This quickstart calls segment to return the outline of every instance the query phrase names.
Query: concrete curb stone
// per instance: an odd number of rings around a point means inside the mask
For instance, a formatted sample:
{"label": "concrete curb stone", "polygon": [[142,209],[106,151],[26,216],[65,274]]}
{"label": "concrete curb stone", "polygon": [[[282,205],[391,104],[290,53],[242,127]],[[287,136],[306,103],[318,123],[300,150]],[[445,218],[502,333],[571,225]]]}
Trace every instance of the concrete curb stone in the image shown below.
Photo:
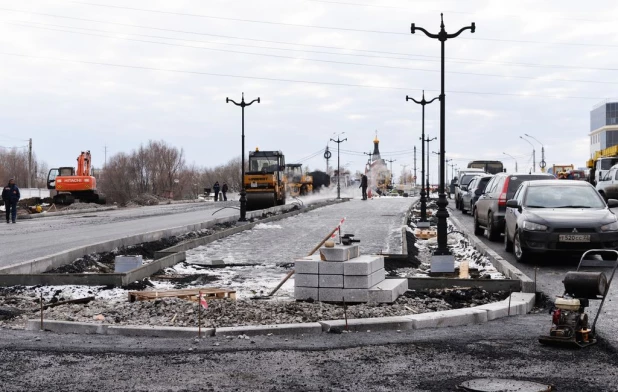
{"label": "concrete curb stone", "polygon": [[281,324],[270,325],[250,326],[226,327],[216,328],[215,333],[216,336],[230,336],[245,335],[249,336],[264,335],[271,333],[274,335],[284,335],[307,334],[318,334],[323,331],[322,324],[317,322],[315,323]]}
{"label": "concrete curb stone", "polygon": [[[376,318],[348,319],[348,330],[360,332],[394,330],[405,330],[459,326],[475,324],[482,324],[495,319],[509,316],[509,299],[500,302],[473,307],[405,316],[396,316]],[[44,320],[44,330],[59,333],[100,334],[151,337],[197,337],[198,329],[194,327],[178,327],[127,325],[122,326],[79,322]],[[231,336],[244,335],[251,336],[272,334],[279,335],[317,334],[335,329],[345,330],[345,320],[326,320],[312,323],[284,324],[211,328],[203,328],[202,333],[206,336]],[[525,315],[534,307],[535,293],[513,293],[510,302],[511,309],[510,315]],[[28,320],[25,329],[29,331],[40,331],[40,320]]]}
{"label": "concrete curb stone", "polygon": [[[169,338],[184,337],[192,338],[197,336],[199,329],[196,327],[181,327],[159,326],[157,327],[145,325],[124,325],[122,326],[109,326],[107,329],[107,335],[137,336],[146,337],[165,337]],[[202,336],[215,336],[215,328],[202,328],[201,331]]]}

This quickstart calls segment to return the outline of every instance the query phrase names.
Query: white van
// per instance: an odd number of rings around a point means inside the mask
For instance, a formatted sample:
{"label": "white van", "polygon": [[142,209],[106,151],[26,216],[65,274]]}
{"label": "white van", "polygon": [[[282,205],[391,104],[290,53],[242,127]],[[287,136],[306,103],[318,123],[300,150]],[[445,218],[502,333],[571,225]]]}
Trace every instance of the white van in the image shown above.
{"label": "white van", "polygon": [[611,167],[603,176],[597,179],[596,189],[605,199],[605,200],[618,198],[618,164]]}
{"label": "white van", "polygon": [[460,206],[462,198],[462,192],[461,186],[467,186],[474,176],[487,174],[484,169],[476,168],[466,168],[459,171],[457,176],[453,180],[456,209],[460,209]]}

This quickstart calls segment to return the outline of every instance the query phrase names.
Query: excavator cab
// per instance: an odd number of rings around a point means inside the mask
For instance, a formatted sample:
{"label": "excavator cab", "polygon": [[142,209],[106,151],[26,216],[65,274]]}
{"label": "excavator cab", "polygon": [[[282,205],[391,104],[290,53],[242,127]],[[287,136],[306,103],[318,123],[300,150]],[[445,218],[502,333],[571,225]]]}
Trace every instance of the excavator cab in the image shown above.
{"label": "excavator cab", "polygon": [[75,176],[75,171],[73,167],[62,167],[60,168],[53,168],[49,171],[47,179],[47,189],[54,190],[56,189],[56,178],[59,176]]}
{"label": "excavator cab", "polygon": [[286,196],[285,187],[286,180],[284,176],[285,162],[285,158],[281,151],[261,151],[257,149],[249,153],[249,158],[248,165],[249,171],[245,172],[244,187],[246,192],[247,206],[248,211],[272,207],[284,204]]}

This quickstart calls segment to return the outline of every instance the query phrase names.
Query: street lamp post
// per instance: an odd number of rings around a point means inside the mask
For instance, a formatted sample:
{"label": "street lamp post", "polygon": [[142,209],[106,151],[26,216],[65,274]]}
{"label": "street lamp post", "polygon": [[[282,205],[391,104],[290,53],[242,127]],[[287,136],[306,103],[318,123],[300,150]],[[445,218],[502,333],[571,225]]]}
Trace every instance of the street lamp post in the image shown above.
{"label": "street lamp post", "polygon": [[[426,215],[426,204],[427,200],[426,195],[423,184],[425,177],[425,166],[424,157],[425,151],[424,146],[424,142],[422,142],[421,155],[421,195],[420,193],[421,212],[420,225],[417,227],[428,227]],[[429,104],[439,98],[437,96],[429,101],[426,101],[424,95],[424,91],[423,89],[422,99],[418,101],[406,95],[406,101],[412,100],[414,102],[422,106],[422,129],[421,140],[424,141],[425,139],[425,105]]]}
{"label": "street lamp post", "polygon": [[504,152],[502,153],[507,156],[508,156],[514,160],[515,162],[515,172],[518,172],[518,164],[516,158],[513,156]]}
{"label": "street lamp post", "polygon": [[391,159],[389,160],[385,160],[385,162],[389,162],[390,164],[390,176],[391,188],[393,185],[393,178],[392,163],[396,161],[396,160]]}
{"label": "street lamp post", "polygon": [[411,33],[414,34],[417,29],[421,31],[430,38],[437,39],[441,42],[441,84],[440,105],[440,174],[438,209],[437,215],[438,219],[437,238],[438,246],[432,258],[432,271],[438,272],[442,267],[437,266],[434,270],[434,261],[439,264],[450,265],[443,268],[448,271],[454,271],[454,258],[448,249],[447,244],[447,219],[449,215],[447,209],[448,202],[445,193],[445,165],[444,161],[445,153],[445,44],[446,40],[455,38],[468,28],[473,34],[475,31],[475,24],[474,22],[469,26],[464,27],[454,34],[447,34],[443,21],[443,16],[441,13],[441,19],[440,32],[437,34],[432,34],[422,28],[416,27],[414,23],[411,24]]}
{"label": "street lamp post", "polygon": [[530,144],[533,150],[532,155],[533,159],[532,172],[536,172],[536,163],[535,148],[533,144],[528,140],[521,136],[520,137],[520,138]]}
{"label": "street lamp post", "polygon": [[544,150],[544,146],[539,140],[532,136],[525,133],[524,135],[534,140],[541,145],[542,148],[541,153],[541,160],[539,164],[539,166],[541,170],[541,172],[545,173],[546,164]]}
{"label": "street lamp post", "polygon": [[244,118],[244,110],[246,106],[249,106],[255,102],[260,103],[260,99],[259,97],[248,103],[245,102],[244,97],[244,93],[243,91],[241,101],[242,102],[238,103],[226,97],[226,103],[232,102],[235,105],[241,107],[242,117],[242,130],[241,171],[241,180],[240,203],[240,216],[239,221],[243,222],[247,220],[246,217],[246,193],[244,185],[245,161],[245,147]]}
{"label": "street lamp post", "polygon": [[427,143],[427,155],[426,153],[427,159],[427,174],[426,178],[427,196],[428,201],[430,198],[430,181],[429,168],[430,160],[429,147],[429,143],[437,139],[436,137],[432,138],[427,137],[427,138],[423,140]]}
{"label": "street lamp post", "polygon": [[340,135],[346,133],[344,132],[342,133],[341,133],[337,136],[337,140],[335,140],[331,138],[330,141],[337,143],[337,155],[338,153],[337,160],[338,167],[337,184],[337,199],[340,199],[340,179],[341,175],[340,168],[340,143],[341,143],[347,140],[347,138],[346,138],[342,140],[340,139]]}

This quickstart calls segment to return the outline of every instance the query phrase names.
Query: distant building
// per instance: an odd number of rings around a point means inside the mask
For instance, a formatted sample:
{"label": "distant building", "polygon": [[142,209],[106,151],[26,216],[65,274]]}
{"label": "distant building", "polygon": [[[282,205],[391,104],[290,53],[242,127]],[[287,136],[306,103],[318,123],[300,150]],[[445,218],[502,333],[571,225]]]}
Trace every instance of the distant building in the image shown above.
{"label": "distant building", "polygon": [[618,145],[618,99],[614,100],[605,100],[595,106],[590,113],[590,153],[592,159],[595,152],[617,145]]}
{"label": "distant building", "polygon": [[373,142],[374,144],[374,149],[366,166],[365,173],[368,178],[369,186],[372,188],[379,188],[384,192],[389,185],[390,187],[390,173],[385,160],[381,158],[379,150],[379,141],[376,131],[376,136]]}

